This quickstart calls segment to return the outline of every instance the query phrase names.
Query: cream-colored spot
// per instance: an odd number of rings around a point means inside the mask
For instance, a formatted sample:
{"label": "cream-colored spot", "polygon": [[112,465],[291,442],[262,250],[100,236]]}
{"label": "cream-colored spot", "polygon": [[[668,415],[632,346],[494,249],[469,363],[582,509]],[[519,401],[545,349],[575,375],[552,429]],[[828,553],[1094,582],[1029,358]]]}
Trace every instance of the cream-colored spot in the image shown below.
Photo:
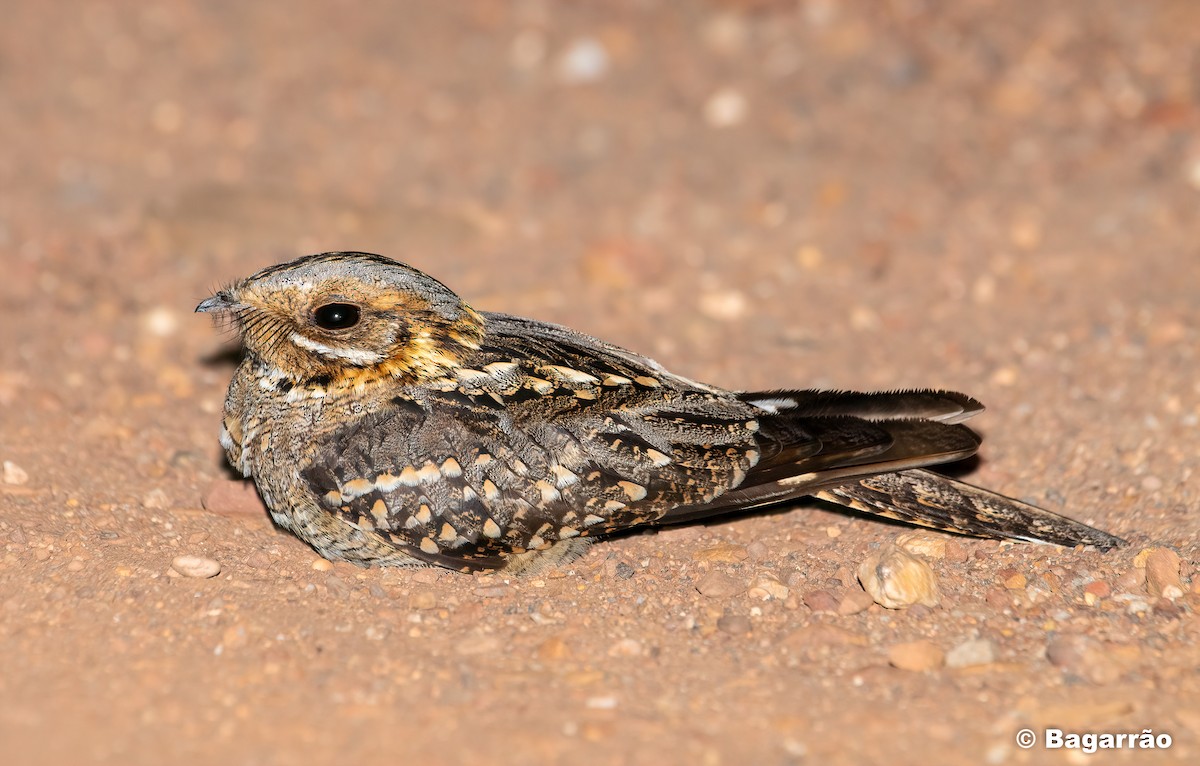
{"label": "cream-colored spot", "polygon": [[656,449],[650,449],[646,451],[646,455],[656,467],[661,467],[670,464],[671,458]]}
{"label": "cream-colored spot", "polygon": [[448,523],[444,523],[439,534],[439,539],[444,542],[449,542],[454,540],[459,535],[456,529]]}
{"label": "cream-colored spot", "polygon": [[593,514],[589,514],[583,518],[583,524],[586,526],[592,526],[599,523],[603,522],[604,518],[600,516]]}
{"label": "cream-colored spot", "polygon": [[597,399],[597,395],[595,391],[591,389],[578,389],[573,392],[576,399],[589,401]]}
{"label": "cream-colored spot", "polygon": [[490,375],[495,378],[508,377],[516,374],[519,370],[519,364],[510,361],[508,362],[494,362],[483,366],[483,369]]}
{"label": "cream-colored spot", "polygon": [[389,492],[399,487],[402,483],[399,477],[390,473],[384,473],[375,478],[374,487],[381,492]]}
{"label": "cream-colored spot", "polygon": [[482,484],[482,489],[486,500],[494,500],[498,498],[499,494],[498,487],[489,479],[485,479]]}
{"label": "cream-colored spot", "polygon": [[619,481],[618,485],[625,493],[631,501],[637,501],[646,497],[647,491],[644,486],[628,481]]}
{"label": "cream-colored spot", "polygon": [[528,473],[528,466],[523,461],[518,458],[513,458],[509,464],[512,471],[519,476],[525,477]]}
{"label": "cream-colored spot", "polygon": [[423,483],[432,483],[441,478],[441,474],[437,466],[431,462],[426,462],[417,473],[419,480]]}
{"label": "cream-colored spot", "polygon": [[539,480],[535,483],[535,487],[541,492],[541,499],[542,503],[548,504],[561,499],[561,494],[555,487],[545,480]]}
{"label": "cream-colored spot", "polygon": [[414,516],[422,525],[429,523],[432,517],[431,510],[429,506],[425,504],[421,504],[417,512]]}
{"label": "cream-colored spot", "polygon": [[493,458],[490,454],[486,453],[481,453],[474,459],[474,464],[477,466],[482,466],[486,465],[491,462],[492,462]]}
{"label": "cream-colored spot", "polygon": [[341,489],[344,500],[350,500],[364,495],[374,490],[374,482],[368,479],[362,478],[358,478],[346,483]]}
{"label": "cream-colored spot", "polygon": [[577,536],[581,533],[574,528],[568,527],[561,527],[558,533],[559,539],[569,539]]}
{"label": "cream-colored spot", "polygon": [[333,490],[326,493],[323,497],[324,501],[330,506],[336,507],[341,505],[343,501],[341,493],[337,490]]}
{"label": "cream-colored spot", "polygon": [[402,485],[409,486],[416,486],[421,482],[416,469],[412,465],[404,467],[399,477],[399,481]]}
{"label": "cream-colored spot", "polygon": [[444,476],[454,478],[462,475],[462,470],[461,466],[455,458],[450,457],[443,462],[440,470]]}
{"label": "cream-colored spot", "polygon": [[626,508],[626,504],[622,502],[613,500],[607,500],[604,505],[605,509],[609,511],[617,511]]}
{"label": "cream-colored spot", "polygon": [[751,421],[746,421],[744,425],[745,429],[751,433],[754,433],[758,431],[760,426],[757,420],[749,420]]}
{"label": "cream-colored spot", "polygon": [[549,395],[555,388],[554,384],[547,380],[530,376],[525,379],[525,386],[533,390],[537,393],[543,395]]}
{"label": "cream-colored spot", "polygon": [[456,371],[456,376],[459,381],[468,385],[479,386],[486,382],[490,381],[492,376],[488,373],[483,371],[466,368],[463,368]]}
{"label": "cream-colored spot", "polygon": [[545,547],[547,544],[545,540],[539,535],[535,535],[529,539],[527,547],[531,549],[539,549]]}
{"label": "cream-colored spot", "polygon": [[473,488],[469,486],[464,486],[462,492],[462,501],[465,503],[472,501],[477,497],[477,494]]}
{"label": "cream-colored spot", "polygon": [[562,488],[578,482],[578,476],[570,470],[559,464],[555,464],[550,467],[551,472],[554,474],[556,487]]}
{"label": "cream-colored spot", "polygon": [[387,519],[388,509],[385,503],[382,499],[377,499],[373,504],[371,508],[371,513],[378,525],[383,525]]}
{"label": "cream-colored spot", "polygon": [[620,375],[610,374],[605,377],[601,382],[602,385],[607,386],[615,386],[628,385],[632,382],[630,379]]}
{"label": "cream-colored spot", "polygon": [[655,388],[661,387],[661,383],[655,378],[647,376],[639,376],[634,378],[634,382],[644,387]]}
{"label": "cream-colored spot", "polygon": [[494,539],[501,537],[502,531],[498,524],[490,518],[485,521],[482,530],[484,535],[489,538]]}
{"label": "cream-colored spot", "polygon": [[750,449],[745,451],[745,458],[752,466],[756,464],[761,456],[758,450]]}
{"label": "cream-colored spot", "polygon": [[588,385],[595,384],[599,382],[596,377],[585,372],[568,367],[557,365],[543,365],[537,369],[546,375],[550,378],[562,382],[575,385]]}
{"label": "cream-colored spot", "polygon": [[439,548],[435,542],[429,537],[426,537],[421,540],[419,548],[426,554],[435,554],[439,552]]}
{"label": "cream-colored spot", "polygon": [[423,527],[425,525],[415,516],[411,516],[406,520],[404,525],[406,529],[414,529]]}
{"label": "cream-colored spot", "polygon": [[781,486],[785,486],[802,485],[810,482],[817,477],[817,473],[813,472],[809,472],[779,479],[777,484]]}

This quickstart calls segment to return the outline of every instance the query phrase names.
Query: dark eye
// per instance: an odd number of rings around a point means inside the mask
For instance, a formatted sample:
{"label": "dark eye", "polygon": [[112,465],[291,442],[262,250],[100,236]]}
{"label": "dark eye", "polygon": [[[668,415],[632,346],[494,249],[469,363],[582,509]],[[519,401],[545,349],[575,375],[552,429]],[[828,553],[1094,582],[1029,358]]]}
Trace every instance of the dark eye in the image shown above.
{"label": "dark eye", "polygon": [[352,327],[358,323],[360,318],[360,309],[355,305],[343,303],[331,303],[316,308],[313,313],[314,322],[320,327],[327,330],[340,330]]}

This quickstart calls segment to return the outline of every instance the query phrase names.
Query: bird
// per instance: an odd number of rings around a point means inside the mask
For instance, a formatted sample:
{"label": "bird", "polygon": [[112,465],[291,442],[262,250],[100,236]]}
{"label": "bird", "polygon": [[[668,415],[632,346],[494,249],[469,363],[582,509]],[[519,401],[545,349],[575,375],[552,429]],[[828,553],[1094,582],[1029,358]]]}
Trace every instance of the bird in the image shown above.
{"label": "bird", "polygon": [[240,339],[242,355],[228,388],[219,439],[231,466],[253,480],[275,524],[301,538],[325,558],[367,566],[439,566],[465,572],[531,573],[566,564],[582,555],[591,541],[633,529],[708,519],[815,497],[867,514],[960,534],[1111,550],[1126,541],[1072,519],[928,470],[976,454],[982,439],[962,422],[984,410],[976,399],[958,392],[930,389],[871,392],[789,389],[754,392],[734,391],[688,379],[639,354],[560,325],[507,314],[475,310],[444,284],[413,267],[371,252],[325,252],[268,267],[215,292],[195,309],[224,319]]}

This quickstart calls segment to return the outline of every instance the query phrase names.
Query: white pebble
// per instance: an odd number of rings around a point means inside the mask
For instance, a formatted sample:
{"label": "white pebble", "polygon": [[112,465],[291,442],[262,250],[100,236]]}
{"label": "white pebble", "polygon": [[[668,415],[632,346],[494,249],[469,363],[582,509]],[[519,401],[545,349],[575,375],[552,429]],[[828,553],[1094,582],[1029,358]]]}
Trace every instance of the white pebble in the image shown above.
{"label": "white pebble", "polygon": [[562,55],[558,67],[558,73],[561,80],[568,84],[580,84],[598,81],[607,74],[610,63],[609,55],[605,47],[598,41],[592,38],[581,38],[572,42]]}
{"label": "white pebble", "polygon": [[901,609],[916,604],[934,607],[940,603],[941,595],[936,575],[925,560],[894,545],[889,545],[863,561],[858,570],[858,577],[865,591],[880,605],[890,609]]}
{"label": "white pebble", "polygon": [[704,117],[709,126],[721,128],[731,127],[742,123],[745,119],[748,111],[747,102],[743,94],[733,88],[723,88],[712,94],[706,101],[704,105]]}
{"label": "white pebble", "polygon": [[5,484],[16,485],[22,485],[28,482],[29,478],[28,473],[22,468],[13,462],[7,461],[3,461],[2,472],[2,477]]}
{"label": "white pebble", "polygon": [[177,331],[179,323],[178,315],[169,308],[158,306],[143,315],[143,322],[147,331],[158,337],[169,337]]}
{"label": "white pebble", "polygon": [[171,568],[179,574],[186,577],[203,579],[213,577],[220,573],[221,567],[217,561],[206,557],[187,555],[182,555],[173,559]]}
{"label": "white pebble", "polygon": [[736,290],[725,290],[716,292],[709,292],[701,296],[699,308],[705,315],[717,320],[726,321],[733,321],[743,316],[747,310],[748,302],[744,293]]}
{"label": "white pebble", "polygon": [[947,667],[956,668],[988,664],[995,661],[995,646],[990,640],[980,638],[966,641],[952,648],[946,655],[945,663]]}

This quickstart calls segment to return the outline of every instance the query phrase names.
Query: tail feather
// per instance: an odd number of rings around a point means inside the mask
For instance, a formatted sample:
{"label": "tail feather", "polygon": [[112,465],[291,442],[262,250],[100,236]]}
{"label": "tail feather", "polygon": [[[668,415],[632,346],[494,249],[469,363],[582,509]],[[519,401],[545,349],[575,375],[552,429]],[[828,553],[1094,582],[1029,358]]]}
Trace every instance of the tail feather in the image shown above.
{"label": "tail feather", "polygon": [[1124,545],[1127,541],[1077,521],[997,493],[924,470],[909,470],[900,472],[879,474],[853,483],[827,488],[813,493],[816,497],[874,515],[950,532],[982,537],[1052,543],[1064,546],[1091,545],[1105,551]]}
{"label": "tail feather", "polygon": [[1063,546],[1092,545],[1105,551],[1124,544],[1122,539],[1043,509],[923,469],[927,466],[959,460],[974,455],[981,441],[976,433],[959,423],[984,409],[978,401],[953,391],[919,390],[875,393],[812,391],[775,391],[742,394],[743,400],[761,410],[759,439],[763,457],[739,485],[706,504],[681,507],[669,512],[660,523],[678,523],[757,508],[811,496],[878,516],[961,534],[1054,543]]}

